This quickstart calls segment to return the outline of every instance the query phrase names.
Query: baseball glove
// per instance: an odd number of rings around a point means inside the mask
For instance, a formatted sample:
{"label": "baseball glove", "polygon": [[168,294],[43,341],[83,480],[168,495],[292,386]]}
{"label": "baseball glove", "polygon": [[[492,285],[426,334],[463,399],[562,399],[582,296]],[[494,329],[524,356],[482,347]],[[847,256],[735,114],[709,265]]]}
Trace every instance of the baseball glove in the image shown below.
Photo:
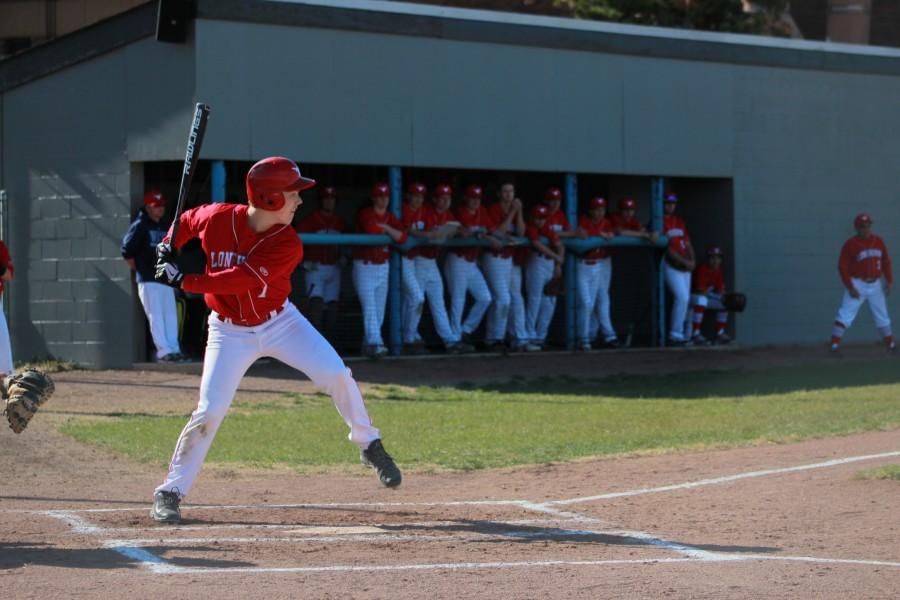
{"label": "baseball glove", "polygon": [[723,297],[723,304],[726,310],[734,312],[743,312],[745,308],[747,299],[745,295],[741,293],[726,293]]}
{"label": "baseball glove", "polygon": [[544,286],[543,291],[544,295],[551,296],[560,296],[565,294],[565,284],[563,279],[560,275],[549,280]]}
{"label": "baseball glove", "polygon": [[6,399],[5,414],[11,428],[16,434],[20,433],[25,429],[39,407],[47,401],[56,389],[50,377],[40,371],[32,369],[28,369],[6,378]]}

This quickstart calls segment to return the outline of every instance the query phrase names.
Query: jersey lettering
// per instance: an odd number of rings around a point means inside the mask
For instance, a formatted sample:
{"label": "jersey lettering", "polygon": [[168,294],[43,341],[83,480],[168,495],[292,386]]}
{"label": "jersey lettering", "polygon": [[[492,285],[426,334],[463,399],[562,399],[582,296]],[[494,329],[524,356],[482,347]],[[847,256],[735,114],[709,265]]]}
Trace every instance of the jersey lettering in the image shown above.
{"label": "jersey lettering", "polygon": [[875,258],[880,261],[882,254],[881,250],[876,248],[871,248],[859,252],[856,256],[856,261],[861,262],[869,258]]}
{"label": "jersey lettering", "polygon": [[210,269],[226,269],[236,265],[242,264],[247,258],[232,251],[210,251]]}

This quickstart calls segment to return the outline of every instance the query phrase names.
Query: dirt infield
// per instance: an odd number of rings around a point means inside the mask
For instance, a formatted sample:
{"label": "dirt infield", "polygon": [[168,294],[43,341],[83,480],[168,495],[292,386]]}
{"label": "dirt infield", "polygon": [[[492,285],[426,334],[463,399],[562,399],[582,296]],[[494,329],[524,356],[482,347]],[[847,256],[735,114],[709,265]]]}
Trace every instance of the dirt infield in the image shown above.
{"label": "dirt infield", "polygon": [[[898,483],[853,479],[858,470],[900,462],[900,433],[881,432],[792,444],[585,461],[478,472],[439,474],[408,473],[399,491],[383,490],[368,471],[312,476],[266,472],[203,471],[179,526],[157,526],[148,519],[149,497],[163,472],[80,445],[56,432],[53,424],[76,413],[105,414],[144,411],[189,412],[195,400],[199,368],[187,367],[149,372],[73,372],[56,375],[58,394],[23,435],[0,432],[7,455],[33,457],[18,476],[6,478],[0,491],[0,588],[8,598],[84,597],[289,598],[600,598],[604,597],[755,598],[771,597],[890,598],[900,596],[900,521],[897,517]],[[818,348],[570,354],[350,363],[359,381],[413,384],[500,380],[523,373],[576,375],[812,363],[830,359]],[[261,365],[245,379],[238,397],[262,399],[309,385],[276,365]],[[875,355],[876,347],[847,349],[847,361]]]}

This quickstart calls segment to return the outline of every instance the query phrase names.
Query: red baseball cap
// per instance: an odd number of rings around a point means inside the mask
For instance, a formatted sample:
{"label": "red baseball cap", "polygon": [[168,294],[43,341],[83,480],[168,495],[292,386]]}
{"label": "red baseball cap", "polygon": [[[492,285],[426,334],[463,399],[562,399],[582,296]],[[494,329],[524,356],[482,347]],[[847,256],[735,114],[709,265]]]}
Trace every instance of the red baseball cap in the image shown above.
{"label": "red baseball cap", "polygon": [[337,198],[337,194],[335,188],[331,186],[326,186],[321,188],[321,190],[319,193],[319,199],[326,198]]}
{"label": "red baseball cap", "polygon": [[607,208],[607,202],[605,198],[598,196],[594,197],[590,200],[589,207],[590,209],[601,208]]}
{"label": "red baseball cap", "polygon": [[373,185],[371,191],[371,197],[381,197],[390,195],[390,189],[388,184],[383,182],[379,182],[374,184]]}
{"label": "red baseball cap", "polygon": [[553,201],[557,201],[562,199],[562,194],[560,188],[551,187],[546,190],[544,200],[548,202]]}
{"label": "red baseball cap", "polygon": [[408,193],[413,195],[418,194],[424,195],[426,192],[426,186],[419,182],[414,182],[409,184],[407,191]]}
{"label": "red baseball cap", "polygon": [[166,205],[166,201],[161,192],[153,190],[155,191],[149,191],[144,195],[143,200],[145,206],[161,207]]}
{"label": "red baseball cap", "polygon": [[548,209],[545,205],[541,204],[535,204],[531,209],[531,217],[534,219],[546,219],[549,213]]}
{"label": "red baseball cap", "polygon": [[855,227],[869,226],[872,224],[872,220],[870,216],[866,213],[861,213],[855,217],[854,222]]}
{"label": "red baseball cap", "polygon": [[466,187],[464,193],[464,197],[468,198],[472,198],[481,199],[483,196],[483,188],[479,185],[473,184]]}
{"label": "red baseball cap", "polygon": [[707,256],[724,256],[724,252],[720,247],[716,246],[711,246],[707,248],[706,253]]}
{"label": "red baseball cap", "polygon": [[619,209],[621,210],[636,209],[636,202],[633,198],[627,197],[620,200],[619,205]]}
{"label": "red baseball cap", "polygon": [[452,195],[453,191],[451,186],[448,184],[442,183],[435,186],[432,196],[437,197],[447,195]]}

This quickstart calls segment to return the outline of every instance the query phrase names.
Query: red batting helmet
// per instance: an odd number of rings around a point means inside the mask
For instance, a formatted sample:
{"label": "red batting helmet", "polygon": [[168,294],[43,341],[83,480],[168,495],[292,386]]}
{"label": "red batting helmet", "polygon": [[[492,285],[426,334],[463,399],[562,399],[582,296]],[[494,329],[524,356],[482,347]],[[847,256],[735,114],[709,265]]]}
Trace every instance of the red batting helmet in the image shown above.
{"label": "red batting helmet", "polygon": [[337,194],[335,188],[331,186],[324,186],[319,193],[319,199],[330,198],[337,198]]}
{"label": "red batting helmet", "polygon": [[560,188],[551,187],[546,190],[544,200],[548,202],[554,201],[558,201],[562,199],[562,194]]}
{"label": "red batting helmet", "polygon": [[157,191],[149,191],[143,196],[143,201],[145,206],[151,206],[156,207],[165,206],[166,202],[161,192]]}
{"label": "red batting helmet", "polygon": [[390,188],[388,184],[383,182],[378,182],[372,185],[370,194],[372,198],[388,196],[390,195]]}
{"label": "red batting helmet", "polygon": [[872,223],[872,219],[867,213],[861,213],[855,217],[854,222],[854,227],[870,226]]}
{"label": "red batting helmet", "polygon": [[426,186],[419,182],[414,182],[409,184],[407,191],[409,194],[414,195],[418,194],[423,195],[426,193]]}
{"label": "red batting helmet", "polygon": [[260,209],[274,211],[281,209],[284,204],[284,197],[282,192],[301,191],[312,187],[317,183],[313,180],[302,176],[296,163],[292,160],[282,157],[269,157],[255,163],[248,172],[246,178],[246,190],[249,204]]}
{"label": "red batting helmet", "polygon": [[716,246],[711,246],[706,249],[706,254],[708,257],[715,256],[720,256],[720,257],[724,256],[724,252],[720,247]]}
{"label": "red batting helmet", "polygon": [[676,203],[678,202],[678,198],[676,194],[672,192],[670,192],[665,194],[664,201],[666,203]]}
{"label": "red batting helmet", "polygon": [[607,202],[605,198],[598,196],[594,197],[590,200],[589,207],[590,209],[601,208],[607,208]]}
{"label": "red batting helmet", "polygon": [[532,219],[546,219],[549,214],[549,209],[545,205],[541,204],[535,204],[531,209],[531,215]]}
{"label": "red batting helmet", "polygon": [[619,203],[619,210],[631,210],[636,209],[636,201],[632,198],[626,197],[621,199]]}
{"label": "red batting helmet", "polygon": [[443,183],[436,185],[432,195],[436,197],[447,195],[452,195],[452,187],[448,184]]}
{"label": "red batting helmet", "polygon": [[483,196],[483,191],[481,186],[476,184],[471,185],[467,186],[464,192],[464,197],[466,198],[481,199]]}

